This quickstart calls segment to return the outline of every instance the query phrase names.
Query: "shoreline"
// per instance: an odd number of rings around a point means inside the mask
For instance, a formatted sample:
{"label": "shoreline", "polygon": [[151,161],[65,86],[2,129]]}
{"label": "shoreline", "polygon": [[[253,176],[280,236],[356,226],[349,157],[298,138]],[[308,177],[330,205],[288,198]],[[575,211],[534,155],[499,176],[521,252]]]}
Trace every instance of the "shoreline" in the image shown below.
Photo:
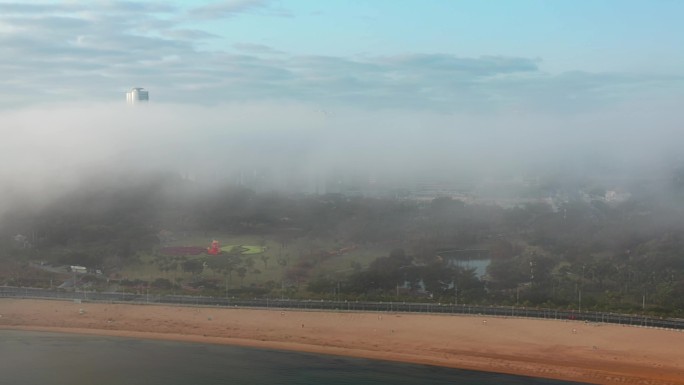
{"label": "shoreline", "polygon": [[129,304],[79,303],[65,301],[1,298],[0,303],[0,329],[51,332],[229,345],[266,349],[325,354],[455,368],[599,384],[629,384],[671,385],[684,384],[684,333],[677,331],[566,321],[479,316],[307,311]]}

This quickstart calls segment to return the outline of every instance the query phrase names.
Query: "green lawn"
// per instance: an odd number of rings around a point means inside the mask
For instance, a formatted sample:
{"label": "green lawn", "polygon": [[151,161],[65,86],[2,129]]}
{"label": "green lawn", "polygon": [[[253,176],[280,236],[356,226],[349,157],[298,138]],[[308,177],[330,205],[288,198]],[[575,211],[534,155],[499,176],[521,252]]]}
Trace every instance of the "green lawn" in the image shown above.
{"label": "green lawn", "polygon": [[[241,255],[236,257],[223,254],[215,256],[209,255],[186,256],[187,259],[198,259],[208,261],[212,258],[239,258],[242,262],[238,265],[247,267],[247,272],[242,284],[246,287],[266,285],[270,280],[277,288],[280,284],[289,268],[297,266],[303,257],[313,264],[309,276],[314,277],[320,274],[343,275],[352,272],[352,263],[358,263],[365,267],[377,257],[387,255],[389,251],[384,247],[361,247],[341,255],[318,257],[319,252],[336,250],[350,245],[327,239],[298,238],[289,240],[284,244],[273,237],[258,235],[246,235],[214,234],[200,235],[195,234],[179,238],[163,246],[186,246],[209,247],[213,240],[219,241],[222,251],[229,251],[236,246],[241,247]],[[121,271],[122,277],[152,281],[157,278],[165,278],[174,281],[190,282],[195,277],[183,271],[180,264],[175,271],[161,271],[153,255],[142,255],[138,264],[130,265]],[[231,272],[232,278],[228,279],[226,275],[208,267],[200,274],[203,278],[217,281],[221,287],[225,286],[227,280],[229,290],[240,288],[240,279],[236,271]]]}
{"label": "green lawn", "polygon": [[260,254],[265,251],[265,247],[253,245],[226,245],[221,247],[221,250],[225,252],[230,252],[234,250],[234,248],[240,248],[240,254],[245,255],[251,255]]}

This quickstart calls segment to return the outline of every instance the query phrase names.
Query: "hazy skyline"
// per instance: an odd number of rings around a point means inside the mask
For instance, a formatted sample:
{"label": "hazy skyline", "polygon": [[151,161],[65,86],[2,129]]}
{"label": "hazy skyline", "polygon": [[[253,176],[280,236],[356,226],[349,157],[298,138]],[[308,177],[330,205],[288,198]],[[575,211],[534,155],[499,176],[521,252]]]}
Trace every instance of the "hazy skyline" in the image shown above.
{"label": "hazy skyline", "polygon": [[[48,178],[66,182],[86,169],[116,167],[155,167],[229,170],[267,167],[317,173],[339,168],[412,176],[433,169],[487,176],[511,175],[527,169],[592,170],[647,172],[681,162],[684,83],[684,28],[679,21],[684,3],[677,1],[296,1],[238,0],[149,2],[123,1],[0,1],[0,131],[3,136],[0,175],[7,186],[49,186]],[[125,92],[134,85],[150,91],[150,105],[143,110],[125,107]]]}

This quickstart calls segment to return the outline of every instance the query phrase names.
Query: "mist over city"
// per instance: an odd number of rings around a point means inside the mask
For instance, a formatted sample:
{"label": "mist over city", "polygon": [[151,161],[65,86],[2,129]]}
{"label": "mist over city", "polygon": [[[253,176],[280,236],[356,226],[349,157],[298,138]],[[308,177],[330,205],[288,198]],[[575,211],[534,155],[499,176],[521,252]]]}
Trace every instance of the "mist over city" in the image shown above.
{"label": "mist over city", "polygon": [[[491,180],[506,182],[548,177],[573,180],[588,178],[609,190],[647,184],[663,185],[683,163],[676,144],[681,142],[682,94],[681,54],[672,50],[682,38],[669,32],[671,3],[658,4],[658,17],[634,12],[639,4],[624,5],[627,28],[608,23],[582,21],[583,12],[565,4],[559,6],[560,20],[542,10],[497,3],[489,17],[471,4],[456,6],[435,3],[412,11],[407,6],[343,7],[337,4],[319,8],[257,0],[195,3],[108,2],[96,5],[79,2],[1,2],[0,30],[4,53],[0,62],[4,72],[0,126],[3,136],[2,190],[42,199],[89,184],[86,175],[133,171],[173,172],[194,180],[247,185],[246,176],[260,180],[256,190],[313,193],[355,191],[366,195],[369,180],[376,184],[373,194],[390,195],[396,189],[415,190],[416,183],[444,183],[474,187]],[[391,21],[420,19],[419,14],[444,28],[440,34],[425,27],[404,35]],[[145,87],[152,95],[145,108],[128,108],[123,97],[130,87]],[[317,30],[316,40],[302,33],[332,15],[349,26]],[[496,16],[501,13],[538,15],[522,29],[511,19]],[[588,14],[597,21],[614,11],[608,4],[596,4]],[[481,25],[465,32],[458,20],[481,14]],[[250,17],[269,23],[271,28],[255,28]],[[509,36],[495,44],[488,36]],[[593,43],[579,46],[593,32]],[[549,37],[548,43],[537,40],[542,33]],[[661,28],[648,28],[649,23],[660,23]],[[292,37],[275,32],[284,28]]]}
{"label": "mist over city", "polygon": [[[147,106],[129,107],[123,101],[27,107],[2,112],[3,148],[2,184],[5,191],[18,191],[24,197],[45,198],[74,189],[87,188],[88,178],[94,174],[168,172],[193,180],[208,188],[222,183],[245,185],[261,192],[274,191],[301,193],[351,192],[391,196],[396,189],[412,190],[421,183],[477,187],[496,180],[515,189],[534,179],[552,177],[574,183],[585,180],[608,189],[630,189],[647,186],[666,188],[683,164],[678,148],[683,134],[677,129],[681,119],[675,111],[653,111],[646,106],[613,108],[609,111],[557,116],[513,113],[479,114],[449,113],[421,110],[382,109],[370,110],[345,106],[326,109],[308,103],[266,102],[229,103],[213,106],[154,103],[154,99]],[[474,199],[487,191],[473,190]],[[515,198],[516,191],[512,190],[507,198]],[[497,192],[503,199],[507,190]]]}

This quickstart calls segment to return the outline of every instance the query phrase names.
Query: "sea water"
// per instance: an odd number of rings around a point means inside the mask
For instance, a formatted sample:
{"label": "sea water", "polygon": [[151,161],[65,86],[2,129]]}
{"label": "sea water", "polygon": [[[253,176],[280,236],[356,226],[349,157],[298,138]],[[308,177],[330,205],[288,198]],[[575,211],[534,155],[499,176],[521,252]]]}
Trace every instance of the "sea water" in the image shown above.
{"label": "sea water", "polygon": [[542,384],[565,385],[575,383],[463,370],[334,356],[205,344],[65,334],[0,330],[0,384],[25,385],[107,385],[111,384],[142,385],[158,385],[271,384],[292,385],[299,384],[421,384],[513,385],[524,384]]}

